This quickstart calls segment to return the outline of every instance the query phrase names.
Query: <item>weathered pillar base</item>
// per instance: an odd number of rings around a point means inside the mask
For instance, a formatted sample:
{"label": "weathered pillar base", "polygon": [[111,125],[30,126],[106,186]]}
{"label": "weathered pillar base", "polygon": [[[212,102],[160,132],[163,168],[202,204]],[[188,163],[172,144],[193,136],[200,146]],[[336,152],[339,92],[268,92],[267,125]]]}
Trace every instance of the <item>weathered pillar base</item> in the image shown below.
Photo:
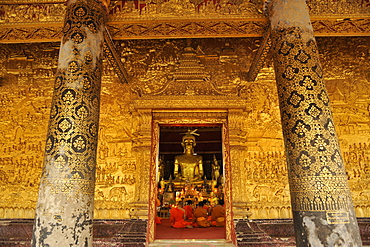
{"label": "weathered pillar base", "polygon": [[92,246],[95,178],[99,123],[101,82],[105,23],[107,19],[107,7],[110,1],[80,0],[68,1],[64,26],[54,87],[54,92],[46,142],[44,164],[40,183],[32,241],[32,246]]}
{"label": "weathered pillar base", "polygon": [[360,246],[361,240],[352,240],[352,236],[356,236],[358,233],[358,228],[353,226],[350,222],[357,222],[355,216],[347,212],[342,212],[334,211],[336,212],[324,211],[297,211],[293,213],[295,233],[297,242],[300,243],[299,247],[320,246],[334,246],[331,244],[335,242],[335,246]]}
{"label": "weathered pillar base", "polygon": [[303,247],[307,246],[362,246],[350,191],[332,115],[328,94],[325,83],[316,43],[307,6],[305,0],[271,0],[268,6],[268,10],[271,27],[272,52],[274,60],[274,67],[278,91],[279,101],[287,159],[290,190],[297,246]]}

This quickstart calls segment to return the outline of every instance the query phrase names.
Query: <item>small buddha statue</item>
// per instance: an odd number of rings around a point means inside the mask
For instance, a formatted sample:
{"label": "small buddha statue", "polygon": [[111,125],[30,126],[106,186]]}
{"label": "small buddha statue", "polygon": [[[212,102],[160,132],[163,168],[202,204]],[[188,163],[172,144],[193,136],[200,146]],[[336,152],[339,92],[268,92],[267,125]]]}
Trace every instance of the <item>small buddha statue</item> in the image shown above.
{"label": "small buddha statue", "polygon": [[192,183],[193,182],[197,182],[202,181],[203,174],[203,161],[202,156],[194,154],[194,148],[196,144],[195,135],[200,135],[194,132],[198,129],[192,131],[189,129],[185,134],[182,139],[182,145],[184,149],[184,154],[176,156],[175,155],[174,170],[175,181],[188,182]]}
{"label": "small buddha statue", "polygon": [[165,182],[163,177],[162,177],[159,184],[161,189],[164,190],[165,188]]}
{"label": "small buddha statue", "polygon": [[212,179],[216,181],[217,184],[219,182],[220,172],[220,166],[217,160],[215,155],[213,155],[212,172]]}
{"label": "small buddha statue", "polygon": [[158,166],[158,178],[161,179],[159,180],[164,179],[164,174],[165,166],[164,159],[163,155],[161,156],[160,157],[158,161],[159,165]]}
{"label": "small buddha statue", "polygon": [[175,187],[174,189],[174,183],[172,181],[172,177],[170,176],[169,184],[168,182],[165,186],[165,192],[174,192]]}

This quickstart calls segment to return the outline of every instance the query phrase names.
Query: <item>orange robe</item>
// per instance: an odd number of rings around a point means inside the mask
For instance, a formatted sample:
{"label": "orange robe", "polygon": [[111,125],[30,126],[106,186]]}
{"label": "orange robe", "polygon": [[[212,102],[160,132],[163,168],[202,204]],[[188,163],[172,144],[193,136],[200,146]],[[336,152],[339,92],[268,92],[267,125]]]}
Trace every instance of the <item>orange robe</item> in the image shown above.
{"label": "orange robe", "polygon": [[186,222],[184,219],[185,210],[177,208],[172,208],[170,211],[170,223],[173,228],[185,228],[189,225],[191,225],[191,222]]}
{"label": "orange robe", "polygon": [[182,208],[185,210],[186,215],[186,219],[192,219],[193,217],[193,209],[194,211],[193,207],[189,206],[191,205],[187,205]]}
{"label": "orange robe", "polygon": [[196,227],[210,227],[211,224],[210,223],[207,219],[208,215],[207,216],[207,211],[205,209],[198,207],[194,210],[194,214],[193,212],[194,217],[193,222],[194,222],[193,226]]}
{"label": "orange robe", "polygon": [[[161,224],[162,218],[157,215],[155,218],[155,223],[157,224]],[[161,204],[160,200],[157,198],[156,199],[156,205],[155,203],[156,208],[160,206]]]}
{"label": "orange robe", "polygon": [[212,221],[211,222],[213,226],[218,226],[222,227],[225,226],[225,208],[222,206],[217,206],[213,208],[211,216],[212,217]]}

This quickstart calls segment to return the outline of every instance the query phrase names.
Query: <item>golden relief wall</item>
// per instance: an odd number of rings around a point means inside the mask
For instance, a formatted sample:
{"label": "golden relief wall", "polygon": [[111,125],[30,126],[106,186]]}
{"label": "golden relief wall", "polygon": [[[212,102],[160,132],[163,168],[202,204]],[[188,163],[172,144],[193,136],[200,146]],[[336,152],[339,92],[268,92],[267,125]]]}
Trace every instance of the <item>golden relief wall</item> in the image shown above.
{"label": "golden relief wall", "polygon": [[58,50],[51,44],[37,46],[33,45],[3,45],[0,49],[1,70],[0,105],[0,130],[0,188],[2,192],[0,198],[0,218],[33,218],[37,196],[37,192],[43,157],[51,100],[53,78],[56,66]]}
{"label": "golden relief wall", "polygon": [[[107,26],[114,40],[132,39],[196,37],[200,38],[211,37],[261,37],[268,25],[268,21],[263,12],[265,2],[261,0],[221,0],[217,1],[205,0],[155,0],[151,1],[143,0],[112,0],[109,9],[109,18]],[[61,40],[63,21],[66,9],[65,3],[51,0],[6,0],[0,7],[0,38],[3,43],[41,42],[52,42]],[[316,36],[332,36],[345,35],[366,36],[370,33],[369,22],[369,3],[361,0],[342,1],[332,0],[328,1],[318,0],[308,0],[308,4],[312,23]]]}
{"label": "golden relief wall", "polygon": [[[242,75],[247,72],[260,42],[259,38],[219,39],[136,40],[116,42],[117,50],[130,76],[130,84],[120,84],[111,67],[105,62],[101,98],[101,111],[95,197],[95,218],[116,218],[145,217],[145,205],[149,197],[149,179],[151,127],[152,116],[150,109],[171,105],[190,109],[195,108],[206,110],[215,109],[211,102],[221,103],[217,107],[227,109],[230,144],[232,195],[235,216],[240,218],[248,216],[252,218],[291,218],[288,181],[276,88],[272,64],[269,58],[254,83],[245,81]],[[37,44],[18,44],[0,45],[0,102],[1,106],[0,113],[0,190],[0,218],[33,218],[43,155],[58,53],[58,42]],[[335,120],[358,217],[370,217],[370,145],[369,134],[370,106],[369,41],[368,37],[358,38],[318,38],[318,43]]]}
{"label": "golden relief wall", "polygon": [[[184,0],[180,1],[172,0],[164,0],[150,1],[140,0],[136,1],[128,0],[112,0],[109,7],[110,13],[110,20],[114,21],[161,18],[172,19],[184,18],[191,19],[197,18],[201,19],[208,18],[212,19],[215,18],[265,18],[264,13],[264,1],[256,0],[249,1],[243,0],[223,0],[219,1],[199,0]],[[0,23],[23,22],[62,22],[66,7],[64,3],[57,3],[51,0],[12,0],[5,4],[0,6]],[[310,11],[310,15],[314,17],[322,16],[332,17],[345,15],[353,17],[368,16],[368,2],[360,0],[354,0],[350,2],[338,1],[308,0],[307,3]]]}

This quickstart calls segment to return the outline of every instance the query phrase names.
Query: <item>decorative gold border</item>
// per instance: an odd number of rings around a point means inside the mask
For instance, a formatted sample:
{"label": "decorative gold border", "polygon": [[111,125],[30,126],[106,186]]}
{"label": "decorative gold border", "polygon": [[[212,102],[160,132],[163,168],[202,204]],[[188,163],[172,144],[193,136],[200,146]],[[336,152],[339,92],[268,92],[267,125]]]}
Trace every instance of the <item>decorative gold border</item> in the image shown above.
{"label": "decorative gold border", "polygon": [[152,120],[152,133],[151,158],[150,167],[149,172],[150,170],[149,191],[149,199],[148,212],[147,235],[147,243],[153,242],[155,239],[155,234],[156,228],[155,228],[156,206],[155,208],[156,201],[156,197],[158,190],[156,184],[156,170],[158,158],[158,154],[159,132],[159,125]]}
{"label": "decorative gold border", "polygon": [[0,3],[1,4],[7,4],[11,5],[16,4],[59,4],[65,4],[66,2],[66,0],[63,1],[59,0],[1,0]]}
{"label": "decorative gold border", "polygon": [[228,123],[224,123],[222,126],[223,150],[224,173],[224,192],[226,215],[226,241],[231,241],[236,247],[237,242],[233,216],[232,209],[232,181],[231,177],[232,175],[231,166],[230,147],[228,127]]}
{"label": "decorative gold border", "polygon": [[[262,37],[268,25],[267,19],[261,18],[258,19],[220,20],[176,20],[136,21],[108,22],[107,25],[113,40],[142,39],[196,38],[235,37]],[[62,22],[48,22],[46,23],[10,23],[0,24],[0,43],[17,43],[40,42],[55,42],[60,41],[62,33]],[[336,36],[370,36],[370,17],[365,18],[339,19],[330,19],[312,18],[311,20],[314,31],[315,37]]]}

